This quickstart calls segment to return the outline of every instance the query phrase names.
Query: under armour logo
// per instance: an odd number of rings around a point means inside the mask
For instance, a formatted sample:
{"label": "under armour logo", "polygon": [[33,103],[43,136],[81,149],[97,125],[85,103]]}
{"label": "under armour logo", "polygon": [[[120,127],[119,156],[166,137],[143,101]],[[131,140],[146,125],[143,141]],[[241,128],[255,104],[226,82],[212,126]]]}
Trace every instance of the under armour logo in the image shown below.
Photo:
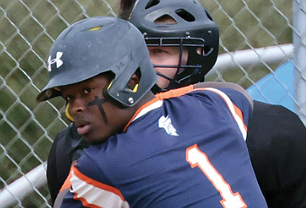
{"label": "under armour logo", "polygon": [[60,58],[62,57],[63,53],[64,52],[58,52],[56,53],[56,57],[55,59],[51,59],[51,55],[49,56],[48,61],[48,71],[50,72],[52,70],[51,67],[52,64],[56,63],[56,68],[59,68],[63,63],[63,62]]}
{"label": "under armour logo", "polygon": [[179,136],[176,131],[176,130],[173,126],[171,120],[171,118],[162,116],[159,120],[159,126],[160,128],[164,128],[167,134],[171,135],[172,136]]}

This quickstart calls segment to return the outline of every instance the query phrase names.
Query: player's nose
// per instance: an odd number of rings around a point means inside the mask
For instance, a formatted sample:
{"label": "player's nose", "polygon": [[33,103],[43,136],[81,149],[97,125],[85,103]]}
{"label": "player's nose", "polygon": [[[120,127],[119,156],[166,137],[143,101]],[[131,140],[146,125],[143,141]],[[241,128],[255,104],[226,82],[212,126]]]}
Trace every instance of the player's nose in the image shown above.
{"label": "player's nose", "polygon": [[69,111],[72,116],[72,117],[77,114],[81,112],[84,112],[86,108],[86,106],[85,102],[82,98],[78,97],[75,97],[72,102],[69,103]]}

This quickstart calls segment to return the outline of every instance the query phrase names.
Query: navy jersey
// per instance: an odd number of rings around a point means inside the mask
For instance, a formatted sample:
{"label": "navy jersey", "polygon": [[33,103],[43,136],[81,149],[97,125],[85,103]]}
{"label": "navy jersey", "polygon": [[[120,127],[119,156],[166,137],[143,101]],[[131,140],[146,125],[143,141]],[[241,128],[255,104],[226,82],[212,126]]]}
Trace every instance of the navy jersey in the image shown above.
{"label": "navy jersey", "polygon": [[251,113],[251,106],[245,97],[239,92],[228,89],[219,90],[213,89],[192,90],[192,86],[156,95],[155,99],[143,106],[131,120],[123,133],[112,136],[105,143],[95,146],[90,146],[72,168],[63,188],[70,187],[60,207],[102,207],[106,208],[125,207],[145,208],[170,207],[233,208],[252,207],[265,208],[266,204],[255,177],[245,143],[247,121]]}

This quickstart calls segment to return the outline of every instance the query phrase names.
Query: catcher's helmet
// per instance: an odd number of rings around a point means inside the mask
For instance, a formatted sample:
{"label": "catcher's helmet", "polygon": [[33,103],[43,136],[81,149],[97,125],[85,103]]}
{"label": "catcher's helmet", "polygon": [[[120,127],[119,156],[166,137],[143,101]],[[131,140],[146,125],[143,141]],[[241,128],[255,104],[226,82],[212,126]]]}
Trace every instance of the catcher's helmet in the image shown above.
{"label": "catcher's helmet", "polygon": [[[55,41],[50,51],[48,60],[49,82],[37,97],[37,101],[43,101],[62,94],[57,87],[77,83],[93,77],[101,73],[110,71],[115,75],[113,80],[107,91],[110,96],[125,106],[133,106],[150,90],[157,80],[157,76],[150,59],[146,45],[142,35],[137,28],[127,21],[111,17],[94,17],[85,19],[75,23],[64,30]],[[127,86],[128,82],[132,76],[139,68],[140,74],[140,82],[136,91],[130,90]]]}
{"label": "catcher's helmet", "polygon": [[[135,4],[129,21],[135,25],[143,34],[147,44],[147,46],[176,46],[188,48],[188,53],[189,53],[187,65],[175,66],[179,69],[182,69],[174,78],[170,84],[169,88],[191,84],[201,81],[204,81],[204,75],[212,68],[216,61],[218,55],[219,41],[219,30],[218,26],[213,20],[209,13],[205,10],[197,0],[138,0]],[[157,21],[163,18],[170,18],[176,22],[173,24],[168,24]],[[205,53],[198,53],[197,48],[202,48]],[[168,66],[157,66],[160,67],[170,67]]]}

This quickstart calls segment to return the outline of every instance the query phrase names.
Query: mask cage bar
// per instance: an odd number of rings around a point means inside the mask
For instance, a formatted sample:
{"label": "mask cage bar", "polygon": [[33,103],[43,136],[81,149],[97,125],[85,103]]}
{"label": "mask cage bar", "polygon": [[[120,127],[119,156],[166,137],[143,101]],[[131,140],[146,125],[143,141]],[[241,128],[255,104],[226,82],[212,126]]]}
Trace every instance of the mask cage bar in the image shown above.
{"label": "mask cage bar", "polygon": [[[177,65],[154,65],[154,67],[161,68],[177,68],[177,71],[173,79],[165,75],[158,72],[156,74],[170,81],[170,85],[166,88],[171,90],[174,85],[178,85],[185,80],[198,73],[194,72],[187,76],[183,77],[180,79],[178,79],[178,75],[179,75],[185,70],[191,70],[196,71],[194,70],[199,69],[202,67],[200,64],[194,65],[183,65],[181,64],[181,60],[183,48],[184,47],[202,48],[203,52],[204,50],[205,42],[203,38],[179,37],[162,37],[158,38],[154,37],[148,37],[144,33],[144,38],[148,47],[178,47],[180,48],[179,59],[179,64]],[[208,55],[211,51],[209,51],[207,55],[206,53],[202,56]],[[180,69],[184,69],[184,70],[180,71]]]}

